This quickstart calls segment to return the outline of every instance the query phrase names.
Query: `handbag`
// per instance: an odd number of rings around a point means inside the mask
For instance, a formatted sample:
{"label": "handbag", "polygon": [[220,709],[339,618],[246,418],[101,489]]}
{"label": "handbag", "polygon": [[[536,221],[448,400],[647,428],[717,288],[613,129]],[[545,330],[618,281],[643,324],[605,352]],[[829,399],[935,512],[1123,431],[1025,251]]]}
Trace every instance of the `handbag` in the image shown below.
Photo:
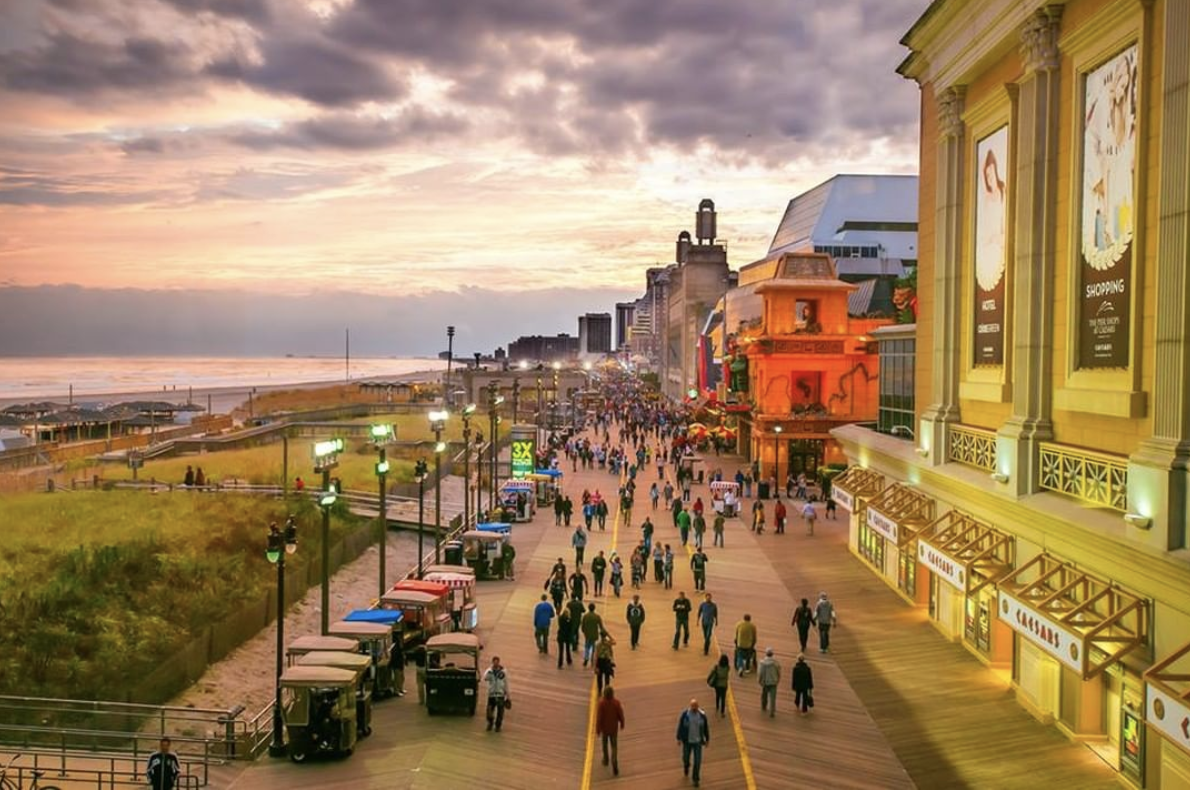
{"label": "handbag", "polygon": [[708,686],[715,687],[716,673],[716,669],[712,668],[706,680]]}
{"label": "handbag", "polygon": [[504,700],[503,706],[506,710],[510,710],[512,707],[512,703],[511,699],[506,697]]}
{"label": "handbag", "polygon": [[807,691],[806,694],[806,704],[808,708],[813,708],[815,703],[813,696],[811,692]]}

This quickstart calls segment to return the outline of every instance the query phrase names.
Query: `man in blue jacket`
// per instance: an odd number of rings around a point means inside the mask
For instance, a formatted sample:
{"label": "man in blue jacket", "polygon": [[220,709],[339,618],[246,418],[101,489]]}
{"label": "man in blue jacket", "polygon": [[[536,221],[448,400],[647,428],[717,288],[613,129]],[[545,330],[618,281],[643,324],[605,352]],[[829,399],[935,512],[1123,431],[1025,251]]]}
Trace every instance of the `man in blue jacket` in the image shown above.
{"label": "man in blue jacket", "polygon": [[554,608],[548,600],[548,595],[543,593],[540,602],[535,606],[533,618],[537,647],[540,653],[548,654],[548,644],[550,627],[555,614]]}
{"label": "man in blue jacket", "polygon": [[709,744],[709,722],[705,713],[700,708],[697,699],[691,699],[689,706],[681,715],[678,724],[676,737],[682,748],[682,758],[685,775],[690,775],[691,759],[693,757],[693,770],[692,779],[694,787],[698,787],[700,783],[700,772],[703,748]]}

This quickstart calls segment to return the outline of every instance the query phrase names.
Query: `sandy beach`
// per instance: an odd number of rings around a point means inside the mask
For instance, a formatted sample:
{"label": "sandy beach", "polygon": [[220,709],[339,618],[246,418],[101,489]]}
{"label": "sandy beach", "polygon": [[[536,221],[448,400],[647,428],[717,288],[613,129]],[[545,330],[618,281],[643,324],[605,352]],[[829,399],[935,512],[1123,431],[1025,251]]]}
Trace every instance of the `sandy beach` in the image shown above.
{"label": "sandy beach", "polygon": [[[176,388],[129,392],[73,393],[73,403],[96,403],[111,404],[128,401],[145,400],[161,400],[179,404],[187,403],[192,398],[194,403],[215,414],[226,414],[247,403],[248,397],[276,391],[314,389],[342,384],[342,379],[268,385],[195,388]],[[426,370],[380,377],[352,379],[350,383],[355,384],[377,381],[412,382],[437,380],[443,373],[438,370]],[[16,404],[45,401],[67,404],[71,396],[63,394],[55,397],[45,396],[26,398],[0,398],[0,408]]]}

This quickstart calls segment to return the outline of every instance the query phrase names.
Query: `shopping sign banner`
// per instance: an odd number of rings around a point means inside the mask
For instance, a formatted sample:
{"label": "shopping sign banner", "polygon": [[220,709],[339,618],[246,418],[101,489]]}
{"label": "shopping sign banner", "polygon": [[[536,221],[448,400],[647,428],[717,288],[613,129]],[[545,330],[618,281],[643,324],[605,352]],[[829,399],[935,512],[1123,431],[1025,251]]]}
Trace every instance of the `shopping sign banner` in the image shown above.
{"label": "shopping sign banner", "polygon": [[1165,693],[1160,689],[1150,684],[1146,688],[1146,720],[1149,725],[1155,727],[1164,735],[1190,753],[1190,706],[1184,701]]}
{"label": "shopping sign banner", "polygon": [[1001,590],[999,594],[999,603],[998,607],[999,619],[1052,656],[1081,675],[1083,671],[1083,645],[1080,637]]}
{"label": "shopping sign banner", "polygon": [[878,511],[869,506],[867,520],[868,526],[889,540],[895,543],[898,541],[898,524],[894,521]]}
{"label": "shopping sign banner", "polygon": [[534,448],[534,440],[519,439],[511,442],[511,470],[513,479],[521,479],[535,472]]}
{"label": "shopping sign banner", "polygon": [[831,490],[831,495],[833,500],[839,505],[850,511],[854,511],[854,499],[853,495],[845,490],[839,484],[833,484]]}
{"label": "shopping sign banner", "polygon": [[967,571],[963,565],[957,562],[927,542],[919,539],[918,544],[918,561],[926,566],[936,575],[960,591],[965,592],[966,586]]}

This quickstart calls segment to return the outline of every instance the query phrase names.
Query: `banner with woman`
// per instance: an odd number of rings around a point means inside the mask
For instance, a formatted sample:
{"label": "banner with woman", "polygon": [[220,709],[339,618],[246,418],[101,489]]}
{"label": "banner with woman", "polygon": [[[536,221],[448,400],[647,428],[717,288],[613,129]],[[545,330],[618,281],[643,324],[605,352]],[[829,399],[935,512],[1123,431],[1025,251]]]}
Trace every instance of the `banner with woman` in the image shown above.
{"label": "banner with woman", "polygon": [[974,365],[1001,366],[1004,360],[1007,253],[1007,237],[1008,127],[1004,126],[979,141],[976,148],[977,186],[975,206],[975,244]]}

